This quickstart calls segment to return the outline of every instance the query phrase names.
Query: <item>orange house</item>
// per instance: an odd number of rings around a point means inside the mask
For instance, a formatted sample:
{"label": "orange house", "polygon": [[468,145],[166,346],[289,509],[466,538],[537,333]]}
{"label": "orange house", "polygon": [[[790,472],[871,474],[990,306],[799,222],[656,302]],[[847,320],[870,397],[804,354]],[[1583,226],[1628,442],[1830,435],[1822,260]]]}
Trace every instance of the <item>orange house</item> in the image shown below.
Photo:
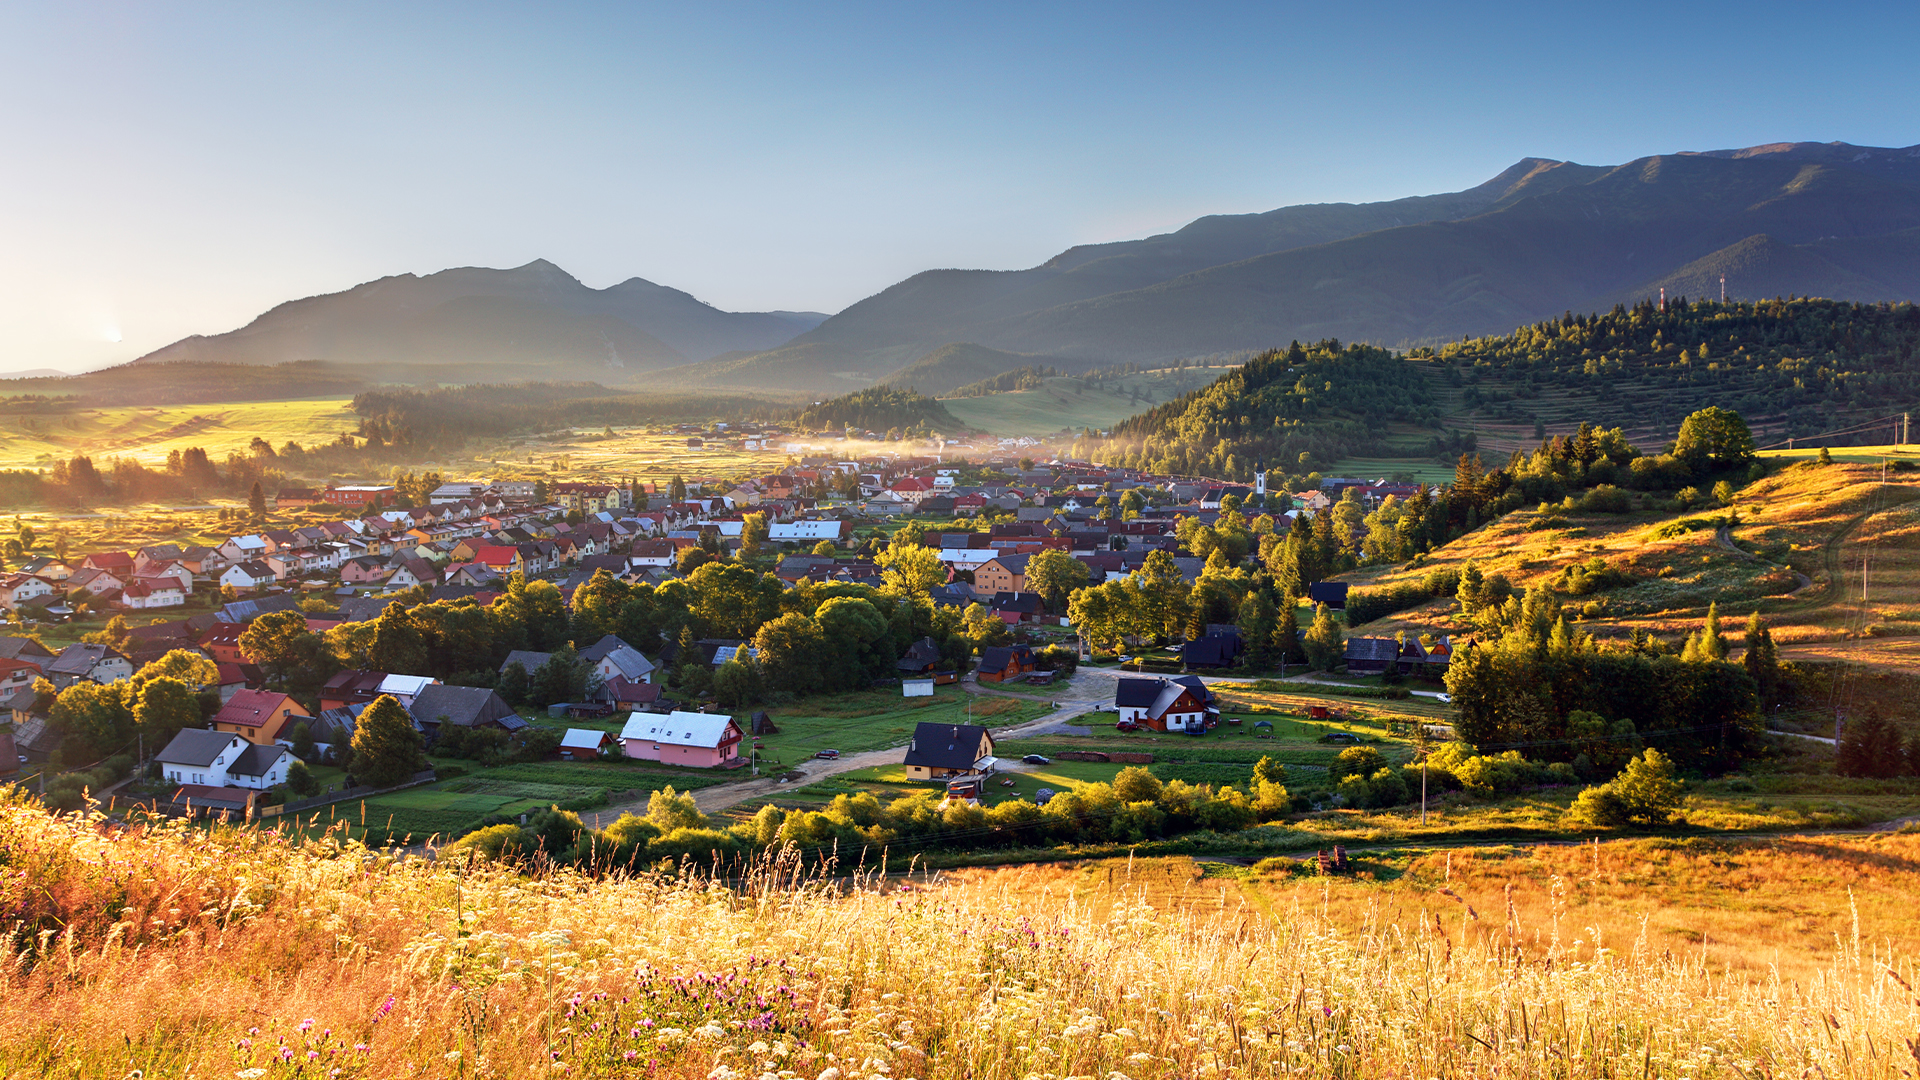
{"label": "orange house", "polygon": [[1026,569],[1031,555],[1025,554],[1001,554],[989,560],[974,570],[974,587],[977,593],[1019,592],[1026,591]]}
{"label": "orange house", "polygon": [[241,689],[213,717],[212,730],[236,734],[256,745],[271,745],[278,739],[287,736],[297,719],[310,718],[311,714],[287,695],[273,691]]}

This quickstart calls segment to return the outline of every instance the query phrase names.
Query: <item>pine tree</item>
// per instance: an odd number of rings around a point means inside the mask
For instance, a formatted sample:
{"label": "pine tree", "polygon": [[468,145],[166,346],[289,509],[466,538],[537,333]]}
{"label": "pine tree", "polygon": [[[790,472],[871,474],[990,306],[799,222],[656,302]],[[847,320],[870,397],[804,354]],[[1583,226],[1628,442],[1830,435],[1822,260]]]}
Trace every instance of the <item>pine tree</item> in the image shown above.
{"label": "pine tree", "polygon": [[1709,662],[1724,661],[1728,654],[1728,646],[1721,629],[1717,611],[1717,601],[1710,603],[1705,624],[1700,632],[1699,649],[1699,660]]}
{"label": "pine tree", "polygon": [[1273,601],[1263,589],[1254,589],[1240,604],[1237,613],[1237,625],[1247,649],[1245,664],[1255,671],[1264,671],[1273,664],[1274,639],[1278,626],[1277,612]]}
{"label": "pine tree", "polygon": [[1302,661],[1303,655],[1297,618],[1297,607],[1293,598],[1287,598],[1280,607],[1278,624],[1274,632],[1274,647],[1277,657],[1282,664]]}
{"label": "pine tree", "polygon": [[1746,627],[1745,640],[1746,650],[1743,660],[1743,665],[1756,684],[1761,710],[1770,710],[1778,703],[1780,680],[1777,654],[1769,628],[1761,621],[1757,608],[1750,616]]}
{"label": "pine tree", "polygon": [[255,481],[252,485],[249,495],[249,509],[252,516],[256,519],[264,519],[267,511],[264,492],[259,481]]}
{"label": "pine tree", "polygon": [[1314,621],[1306,634],[1303,644],[1309,661],[1317,670],[1330,671],[1341,662],[1344,651],[1344,639],[1339,627],[1325,604],[1316,604]]}

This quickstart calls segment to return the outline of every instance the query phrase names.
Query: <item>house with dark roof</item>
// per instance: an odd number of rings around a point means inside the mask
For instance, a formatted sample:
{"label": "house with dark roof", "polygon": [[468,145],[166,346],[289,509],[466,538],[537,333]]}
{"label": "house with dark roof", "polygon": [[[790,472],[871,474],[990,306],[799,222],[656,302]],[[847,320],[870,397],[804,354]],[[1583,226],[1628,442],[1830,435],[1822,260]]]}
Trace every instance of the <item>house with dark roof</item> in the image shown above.
{"label": "house with dark roof", "polygon": [[59,689],[63,690],[81,681],[91,681],[104,685],[132,678],[133,671],[131,660],[117,650],[103,644],[77,643],[65,648],[46,668],[47,677]]}
{"label": "house with dark roof", "polygon": [[499,673],[504,674],[508,668],[515,664],[519,664],[526,674],[531,675],[545,665],[551,658],[553,654],[549,652],[516,649],[509,652],[499,668]]}
{"label": "house with dark roof", "polygon": [[1373,674],[1385,672],[1390,664],[1398,667],[1402,644],[1395,638],[1352,637],[1347,640],[1344,659],[1348,672],[1355,674]]}
{"label": "house with dark roof", "polygon": [[997,765],[994,742],[985,726],[923,722],[917,724],[904,759],[908,779],[943,781],[953,777],[990,775]]}
{"label": "house with dark roof", "polygon": [[418,727],[430,737],[436,736],[443,724],[467,728],[496,728],[512,731],[528,726],[493,689],[432,684],[421,689],[407,709]]}
{"label": "house with dark roof", "polygon": [[1117,680],[1115,704],[1120,724],[1146,727],[1156,731],[1201,733],[1218,724],[1219,714],[1216,698],[1199,677],[1190,675],[1167,678],[1121,678]]}
{"label": "house with dark roof", "polygon": [[602,680],[607,681],[617,677],[625,677],[629,682],[644,683],[652,681],[655,665],[634,647],[615,635],[609,634],[578,653],[581,659],[591,665]]}
{"label": "house with dark roof", "polygon": [[1331,610],[1344,610],[1347,596],[1350,589],[1349,583],[1337,582],[1315,582],[1308,585],[1308,599],[1315,604],[1325,604]]}
{"label": "house with dark roof", "polygon": [[319,695],[319,704],[322,710],[359,707],[370,703],[380,694],[382,682],[389,676],[386,672],[355,669],[345,669],[332,676],[322,688]]}
{"label": "house with dark roof", "polygon": [[264,791],[284,782],[293,757],[285,748],[274,744],[255,744],[231,732],[187,728],[178,733],[156,757],[165,778],[175,784],[218,788],[232,786]]}
{"label": "house with dark roof", "polygon": [[1187,668],[1202,667],[1222,668],[1232,666],[1244,649],[1242,641],[1237,631],[1228,630],[1220,632],[1211,632],[1200,638],[1188,641],[1182,646],[1182,662]]}
{"label": "house with dark roof", "polygon": [[930,674],[941,659],[941,650],[931,637],[924,637],[909,646],[896,665],[897,671],[920,675]]}
{"label": "house with dark roof", "polygon": [[993,597],[989,605],[992,611],[1010,626],[1026,622],[1030,623],[1038,620],[1045,614],[1043,598],[1038,593],[1024,592],[997,592]]}
{"label": "house with dark roof", "polygon": [[0,636],[0,658],[22,660],[32,664],[44,671],[47,665],[55,658],[56,654],[33,639],[13,636]]}
{"label": "house with dark roof", "polygon": [[1031,648],[1025,645],[1014,645],[1005,647],[989,647],[983,650],[976,671],[976,677],[979,682],[1003,682],[1037,670],[1037,660]]}

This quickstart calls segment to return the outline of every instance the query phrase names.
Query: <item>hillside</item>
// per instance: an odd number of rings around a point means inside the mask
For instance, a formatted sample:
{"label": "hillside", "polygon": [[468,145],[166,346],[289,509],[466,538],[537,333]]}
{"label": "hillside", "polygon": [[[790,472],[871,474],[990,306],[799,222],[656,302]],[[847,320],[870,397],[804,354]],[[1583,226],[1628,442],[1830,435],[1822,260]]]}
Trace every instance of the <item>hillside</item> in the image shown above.
{"label": "hillside", "polygon": [[287,302],[229,333],[186,338],[140,358],[136,363],[189,362],[261,365],[310,360],[355,364],[455,365],[468,381],[519,377],[615,379],[721,355],[768,349],[818,324],[824,316],[795,312],[733,313],[718,310],[681,291],[634,278],[600,290],[591,289],[549,262],[539,260],[514,269],[456,268],[421,277],[410,274],[387,277],[341,292]]}
{"label": "hillside", "polygon": [[931,397],[939,397],[955,390],[1031,364],[1034,358],[999,351],[965,343],[953,343],[932,351],[911,364],[888,375],[883,381],[889,385],[911,389]]}
{"label": "hillside", "polygon": [[1778,144],[1744,150],[1648,157],[1610,168],[1528,159],[1470,191],[1376,204],[1290,207],[1263,214],[1204,218],[1173,234],[1120,244],[1075,248],[1027,271],[927,271],[851,306],[778,350],[675,370],[671,378],[698,385],[749,384],[797,388],[808,380],[875,381],[946,342],[963,341],[1052,363],[1146,362],[1328,337],[1397,346],[1448,341],[1655,293],[1663,282],[1690,295],[1719,297],[1718,273],[1727,271],[1729,298],[1752,299],[1798,294],[1869,300],[1920,299],[1920,159],[1912,148],[1896,150],[1829,144]]}
{"label": "hillside", "polygon": [[[22,942],[4,977],[13,1007],[0,1016],[0,1062],[16,1076],[673,1077],[1092,1077],[1549,1075],[1573,1079],[1618,1076],[1620,1062],[1647,1062],[1646,1076],[1747,1076],[1739,1062],[1820,1062],[1829,1078],[1899,1076],[1918,1015],[1909,995],[1886,993],[1889,972],[1911,985],[1914,837],[1798,838],[1783,844],[1635,841],[1562,848],[1465,850],[1416,858],[1356,851],[1357,879],[1314,878],[1288,857],[1249,866],[1134,857],[937,875],[818,877],[791,861],[743,867],[746,877],[710,879],[696,866],[661,874],[592,876],[560,867],[529,878],[483,861],[371,851],[326,838],[290,844],[279,830],[50,816],[16,801],[0,808],[15,883],[6,896]],[[948,813],[952,829],[981,819]]]}
{"label": "hillside", "polygon": [[1479,449],[1497,457],[1536,446],[1544,435],[1570,432],[1582,422],[1621,428],[1636,442],[1655,448],[1672,438],[1685,415],[1712,404],[1741,412],[1763,444],[1812,439],[1834,446],[1887,441],[1894,413],[1920,407],[1920,375],[1910,363],[1920,344],[1920,307],[1805,300],[1718,304],[1673,298],[1664,309],[1646,302],[1589,315],[1563,315],[1497,336],[1474,338],[1392,360],[1378,350],[1325,343],[1269,354],[1208,387],[1116,426],[1110,439],[1079,442],[1077,450],[1100,460],[1248,480],[1255,462],[1304,476],[1298,456],[1309,453],[1312,469],[1336,469],[1344,459],[1400,459],[1449,463],[1463,450]]}

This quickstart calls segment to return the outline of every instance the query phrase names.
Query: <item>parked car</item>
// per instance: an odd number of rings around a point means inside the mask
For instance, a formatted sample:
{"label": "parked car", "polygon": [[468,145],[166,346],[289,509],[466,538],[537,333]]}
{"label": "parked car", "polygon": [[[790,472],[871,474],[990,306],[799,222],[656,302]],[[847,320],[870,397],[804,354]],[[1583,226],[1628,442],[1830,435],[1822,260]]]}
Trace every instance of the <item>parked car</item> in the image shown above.
{"label": "parked car", "polygon": [[1028,754],[1021,759],[1025,764],[1042,765],[1046,765],[1050,764],[1050,758],[1039,754]]}
{"label": "parked car", "polygon": [[840,752],[835,749],[824,749],[817,752],[815,757],[822,759],[836,759],[840,756]]}
{"label": "parked car", "polygon": [[1358,737],[1350,732],[1341,731],[1329,732],[1323,737],[1324,741],[1332,743],[1356,743],[1360,741]]}

